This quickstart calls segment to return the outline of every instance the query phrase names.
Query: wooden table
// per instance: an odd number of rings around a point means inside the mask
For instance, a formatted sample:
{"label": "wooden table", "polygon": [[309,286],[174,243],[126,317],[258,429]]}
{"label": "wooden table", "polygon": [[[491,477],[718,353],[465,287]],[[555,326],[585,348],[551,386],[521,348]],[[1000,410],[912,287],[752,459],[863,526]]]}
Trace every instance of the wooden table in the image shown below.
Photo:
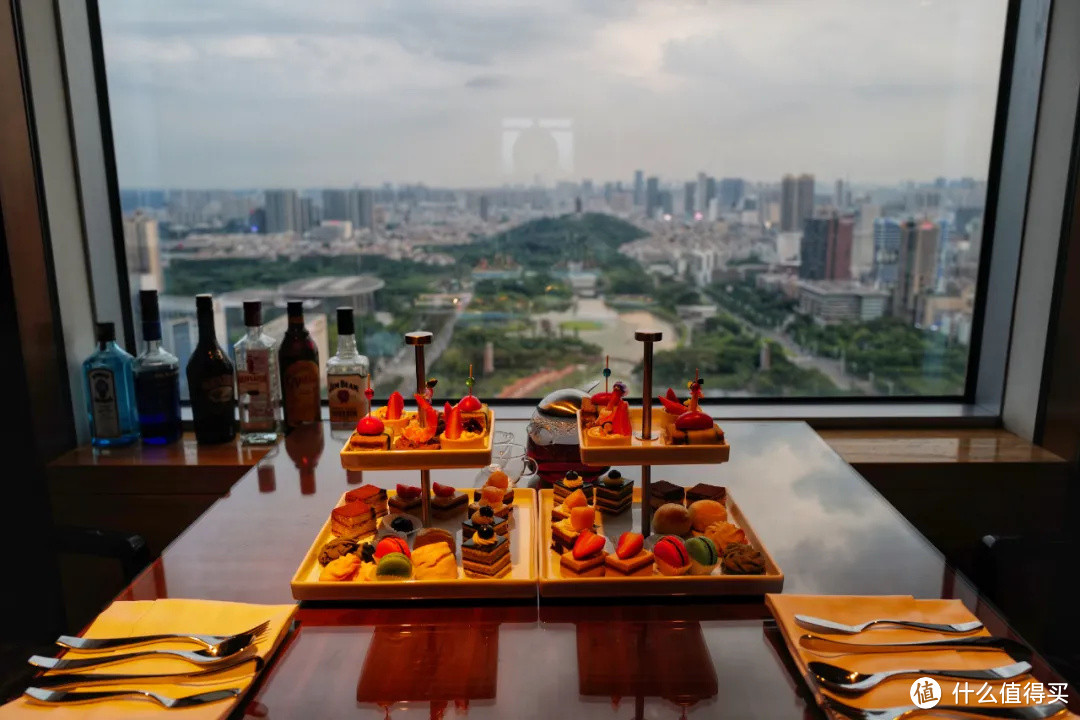
{"label": "wooden table", "polygon": [[[393,603],[355,607],[302,607],[300,629],[268,672],[247,712],[269,717],[378,718],[409,706],[409,716],[460,717],[467,704],[469,718],[680,717],[797,719],[819,716],[800,680],[792,676],[790,662],[760,598],[702,603],[586,604],[485,604]],[[655,477],[686,485],[706,481],[727,484],[786,574],[785,593],[908,594],[921,598],[958,597],[997,634],[1009,634],[1009,628],[939,553],[804,423],[726,423],[732,450],[730,463],[721,466],[656,468]],[[289,579],[339,495],[362,480],[390,488],[399,481],[415,483],[415,473],[377,472],[347,476],[336,455],[345,438],[332,437],[327,426],[294,433],[187,530],[120,598],[191,597],[266,603],[291,602]],[[472,485],[474,471],[433,471],[433,479],[443,483]],[[1037,674],[1044,682],[1057,681],[1057,676],[1036,657]],[[523,438],[524,422],[506,422],[499,425]],[[597,658],[597,649],[611,645],[612,655]]]}

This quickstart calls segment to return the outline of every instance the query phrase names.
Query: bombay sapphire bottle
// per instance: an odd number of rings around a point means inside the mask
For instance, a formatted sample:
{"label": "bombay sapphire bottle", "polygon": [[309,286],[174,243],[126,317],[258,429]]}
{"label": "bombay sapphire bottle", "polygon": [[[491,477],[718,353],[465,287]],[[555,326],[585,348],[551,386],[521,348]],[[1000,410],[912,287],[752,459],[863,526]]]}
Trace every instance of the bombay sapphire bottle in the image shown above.
{"label": "bombay sapphire bottle", "polygon": [[146,346],[134,361],[134,375],[135,391],[142,441],[149,444],[162,445],[176,441],[182,433],[182,422],[180,413],[179,362],[177,358],[162,347],[160,319],[157,292],[153,290],[140,291],[143,336]]}
{"label": "bombay sapphire bottle", "polygon": [[133,358],[115,343],[115,328],[113,323],[99,323],[96,328],[97,350],[83,362],[84,387],[91,430],[92,444],[98,447],[113,447],[133,444],[139,437],[139,432],[133,375]]}

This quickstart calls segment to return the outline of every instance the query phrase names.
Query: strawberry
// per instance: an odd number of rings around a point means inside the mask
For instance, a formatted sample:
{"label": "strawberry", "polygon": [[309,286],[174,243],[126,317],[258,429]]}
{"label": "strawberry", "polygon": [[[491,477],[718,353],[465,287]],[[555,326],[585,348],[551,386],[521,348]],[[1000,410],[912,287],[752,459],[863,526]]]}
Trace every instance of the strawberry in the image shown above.
{"label": "strawberry", "polygon": [[680,415],[688,410],[685,405],[678,401],[677,397],[674,397],[674,392],[669,388],[669,397],[658,396],[658,399],[668,413],[676,415]]}
{"label": "strawberry", "polygon": [[609,391],[595,393],[591,397],[591,399],[594,404],[598,406],[606,406],[610,400],[612,395],[613,394]]}
{"label": "strawberry", "polygon": [[[453,487],[443,485],[436,482],[432,484],[432,488],[435,495],[442,498],[449,498],[454,496],[456,491]],[[399,486],[399,495],[400,491],[401,486]]]}
{"label": "strawberry", "polygon": [[567,509],[571,509],[581,507],[588,505],[588,500],[585,494],[581,489],[577,489],[568,495],[564,500],[564,504]]}
{"label": "strawberry", "polygon": [[705,413],[698,411],[685,411],[675,419],[675,425],[677,429],[685,431],[690,430],[704,430],[713,428],[714,423],[713,419]]}
{"label": "strawberry", "polygon": [[675,536],[665,536],[659,540],[653,548],[653,552],[656,558],[675,568],[682,568],[690,563],[689,555],[682,540]]}
{"label": "strawberry", "polygon": [[616,554],[619,559],[625,560],[634,557],[640,553],[643,548],[644,538],[641,534],[632,532],[623,532],[618,539],[616,549]]}
{"label": "strawberry", "polygon": [[420,416],[422,428],[431,429],[433,435],[438,423],[438,413],[423,395],[419,394],[414,394],[414,398],[416,399]]}
{"label": "strawberry", "polygon": [[577,560],[581,560],[598,553],[602,551],[606,542],[605,538],[587,530],[582,532],[574,543],[573,550],[573,557]]}
{"label": "strawberry", "polygon": [[412,500],[420,497],[421,491],[419,487],[403,485],[404,484],[397,484],[396,491],[397,496],[406,500]]}
{"label": "strawberry", "polygon": [[384,422],[373,416],[369,415],[360,419],[357,424],[356,431],[359,435],[366,436],[373,436],[382,434],[384,431]]}
{"label": "strawberry", "polygon": [[573,530],[578,531],[591,530],[595,521],[595,509],[589,506],[584,506],[571,509],[570,514],[570,519]]}
{"label": "strawberry", "polygon": [[482,402],[475,396],[470,394],[463,397],[456,405],[456,409],[461,412],[476,412],[482,409]]}
{"label": "strawberry", "polygon": [[622,401],[616,407],[614,413],[611,432],[616,435],[627,436],[632,435],[632,428],[630,419],[628,402]]}
{"label": "strawberry", "polygon": [[678,397],[674,390],[669,386],[665,395],[667,399],[672,401],[679,402]]}
{"label": "strawberry", "polygon": [[400,392],[396,391],[389,396],[386,408],[386,418],[389,420],[397,420],[401,419],[404,409],[404,399]]}
{"label": "strawberry", "polygon": [[455,408],[447,401],[444,405],[444,411],[445,427],[444,434],[447,439],[454,440],[460,438],[462,431],[461,415],[459,410]]}

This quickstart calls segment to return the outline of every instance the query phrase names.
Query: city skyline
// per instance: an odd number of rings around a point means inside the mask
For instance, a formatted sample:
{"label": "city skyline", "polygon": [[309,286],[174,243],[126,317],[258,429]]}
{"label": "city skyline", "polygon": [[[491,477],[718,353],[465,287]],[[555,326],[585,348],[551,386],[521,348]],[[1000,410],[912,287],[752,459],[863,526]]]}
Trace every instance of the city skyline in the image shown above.
{"label": "city skyline", "polygon": [[[323,5],[317,17],[306,7],[277,2],[154,4],[105,0],[101,11],[119,177],[125,187],[195,188],[344,187],[419,183],[443,187],[495,187],[533,179],[505,176],[501,147],[507,118],[570,120],[573,143],[572,170],[554,163],[550,139],[536,135],[519,150],[518,169],[541,167],[544,181],[621,178],[629,185],[637,168],[665,178],[693,179],[703,170],[718,177],[772,179],[804,168],[822,178],[860,178],[869,183],[897,183],[913,177],[985,177],[989,155],[1005,2],[821,2],[804,14],[797,3],[559,3],[541,6],[490,3]],[[888,27],[890,37],[920,37],[919,43],[882,43],[878,29]]]}

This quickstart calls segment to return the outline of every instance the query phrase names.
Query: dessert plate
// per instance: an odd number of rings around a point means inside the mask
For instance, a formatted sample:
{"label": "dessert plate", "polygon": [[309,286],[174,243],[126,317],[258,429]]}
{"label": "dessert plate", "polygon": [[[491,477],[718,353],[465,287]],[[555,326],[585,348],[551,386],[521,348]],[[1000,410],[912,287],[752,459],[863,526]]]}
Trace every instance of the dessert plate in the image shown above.
{"label": "dessert plate", "polygon": [[483,447],[474,449],[394,450],[350,450],[348,440],[341,451],[340,455],[342,466],[348,470],[392,470],[478,468],[492,464],[492,440],[494,433],[495,413],[489,410],[488,427],[492,429],[485,435]]}
{"label": "dessert plate", "polygon": [[[539,491],[539,530],[537,538],[540,561],[540,595],[546,597],[606,597],[756,595],[782,591],[785,576],[762,543],[728,490],[726,503],[730,519],[744,531],[750,544],[765,556],[765,573],[758,575],[723,575],[718,567],[712,575],[692,576],[667,576],[564,578],[561,572],[559,555],[551,548],[551,513],[553,505],[552,489]],[[633,490],[633,504],[630,511],[614,516],[608,516],[598,513],[599,532],[613,541],[624,531],[640,530],[641,488],[636,486]]]}
{"label": "dessert plate", "polygon": [[[515,488],[510,535],[511,573],[505,577],[494,579],[467,578],[461,570],[462,521],[467,517],[464,511],[449,520],[433,520],[430,526],[445,529],[455,536],[459,577],[452,580],[358,581],[320,581],[319,551],[332,537],[329,519],[325,522],[305,555],[291,581],[292,594],[295,599],[305,601],[355,601],[381,599],[449,599],[528,598],[536,596],[537,574],[536,541],[536,495],[532,489]],[[457,488],[471,497],[474,488]],[[372,541],[375,535],[359,538],[363,542]],[[396,492],[391,489],[386,492],[392,497]],[[337,504],[344,504],[344,493]]]}
{"label": "dessert plate", "polygon": [[664,426],[671,423],[670,416],[661,408],[652,408],[652,430],[656,438],[652,440],[643,440],[638,437],[642,424],[642,408],[630,408],[630,420],[635,433],[625,445],[596,445],[582,427],[580,410],[577,415],[577,420],[581,462],[590,465],[606,466],[611,465],[647,465],[706,464],[728,462],[731,448],[727,443],[694,445],[667,445],[660,436]]}

